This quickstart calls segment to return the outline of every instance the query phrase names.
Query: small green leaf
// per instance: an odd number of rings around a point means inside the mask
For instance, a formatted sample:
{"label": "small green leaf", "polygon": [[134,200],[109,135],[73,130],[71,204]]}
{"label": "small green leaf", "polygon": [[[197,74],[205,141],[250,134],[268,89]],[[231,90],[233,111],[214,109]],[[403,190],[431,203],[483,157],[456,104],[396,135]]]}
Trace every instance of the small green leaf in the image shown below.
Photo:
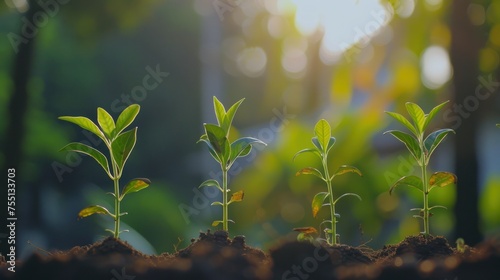
{"label": "small green leaf", "polygon": [[500,127],[500,124],[496,124],[497,127]]}
{"label": "small green leaf", "polygon": [[322,148],[322,151],[326,154],[330,140],[331,136],[331,128],[329,124],[325,119],[322,119],[317,122],[314,129],[315,135],[317,137],[318,141]]}
{"label": "small green leaf", "polygon": [[400,114],[393,112],[388,112],[386,111],[387,114],[392,117],[399,122],[409,129],[411,133],[412,132],[416,137],[418,134],[416,128],[403,116]]}
{"label": "small green leaf", "polygon": [[226,135],[225,131],[220,127],[216,125],[212,124],[204,124],[206,132],[206,134],[210,143],[214,150],[221,159],[225,159],[224,162],[225,164],[225,160],[229,158],[229,152],[231,152],[226,149],[229,145]]}
{"label": "small green leaf", "polygon": [[220,186],[219,182],[217,180],[213,179],[209,179],[205,181],[197,188],[208,187],[217,187],[222,193],[223,191],[223,190]]}
{"label": "small green leaf", "polygon": [[302,175],[314,175],[324,180],[325,180],[324,176],[323,175],[318,169],[311,167],[306,167],[296,172],[296,176]]}
{"label": "small green leaf", "polygon": [[319,153],[323,153],[323,149],[317,137],[316,136],[311,139],[311,140],[313,144]]}
{"label": "small green leaf", "polygon": [[243,200],[244,196],[244,192],[245,191],[242,190],[238,191],[232,194],[232,195],[229,202],[227,203],[230,204],[234,202],[239,202]]}
{"label": "small green leaf", "polygon": [[213,147],[208,139],[207,135],[205,134],[196,142],[204,142],[207,146],[211,155],[217,162],[221,163],[221,158],[220,160],[219,156]]}
{"label": "small green leaf", "polygon": [[336,171],[332,177],[332,178],[335,176],[342,175],[348,173],[355,173],[359,175],[360,176],[362,176],[362,174],[360,170],[355,167],[346,165],[341,165]]}
{"label": "small green leaf", "polygon": [[87,130],[93,133],[104,141],[106,142],[107,140],[104,134],[103,133],[94,122],[89,119],[85,117],[62,116],[58,119],[70,122],[76,124],[82,128]]}
{"label": "small green leaf", "polygon": [[346,193],[342,195],[337,198],[333,203],[333,205],[336,205],[337,202],[344,197],[348,196],[352,196],[356,197],[361,201],[362,201],[361,197],[358,195],[354,193]]}
{"label": "small green leaf", "polygon": [[104,207],[97,205],[93,205],[95,206],[90,206],[85,208],[80,211],[78,215],[78,219],[84,218],[91,215],[96,214],[103,214],[108,215],[114,217],[114,215],[110,213],[111,212]]}
{"label": "small green leaf", "polygon": [[316,216],[320,209],[323,205],[324,201],[329,195],[329,193],[325,192],[320,192],[314,196],[312,203],[312,211],[313,217],[317,217]]}
{"label": "small green leaf", "polygon": [[295,159],[299,154],[306,153],[311,153],[315,154],[321,158],[321,156],[317,149],[311,148],[307,148],[309,149],[304,149],[298,152],[294,155],[293,160],[295,160]]}
{"label": "small green leaf", "polygon": [[421,158],[422,152],[420,146],[418,142],[414,137],[409,134],[396,130],[390,130],[392,131],[388,131],[384,132],[384,134],[388,133],[392,134],[395,138],[404,143],[407,148],[415,159],[416,159],[419,164],[421,164]]}
{"label": "small green leaf", "polygon": [[63,147],[60,151],[73,151],[89,155],[97,161],[105,171],[111,179],[113,177],[110,173],[108,161],[106,157],[99,151],[87,145],[81,143],[75,142],[71,143],[70,143]]}
{"label": "small green leaf", "polygon": [[136,141],[137,127],[121,134],[113,141],[111,145],[112,153],[114,159],[117,165],[119,170],[118,175],[120,175],[127,160],[129,156],[135,145]]}
{"label": "small green leaf", "polygon": [[231,127],[235,114],[241,104],[244,100],[244,98],[243,98],[231,106],[228,110],[224,118],[223,124],[221,125],[222,127],[226,132],[226,136],[228,136],[230,127]]}
{"label": "small green leaf", "polygon": [[113,134],[115,129],[115,123],[112,117],[107,111],[102,108],[98,107],[97,110],[97,119],[100,126],[102,130],[107,137],[107,138],[111,140],[114,136]]}
{"label": "small green leaf", "polygon": [[224,205],[220,202],[216,201],[216,202],[211,203],[211,206],[217,205],[222,206]]}
{"label": "small green leaf", "polygon": [[330,138],[327,149],[326,153],[328,153],[330,150],[334,145],[336,141],[337,140],[333,137],[330,137]]}
{"label": "small green leaf", "polygon": [[408,102],[405,104],[408,112],[413,120],[414,124],[414,125],[419,133],[420,135],[421,133],[422,135],[426,117],[425,114],[421,108],[416,104],[411,102]]}
{"label": "small green leaf", "polygon": [[212,226],[215,227],[219,225],[221,223],[223,223],[223,221],[217,220],[219,221],[214,221],[212,222]]}
{"label": "small green leaf", "polygon": [[430,189],[434,188],[435,187],[445,187],[449,185],[455,184],[457,183],[457,179],[456,175],[453,174],[448,172],[437,172],[433,174],[432,174],[429,180]]}
{"label": "small green leaf", "polygon": [[133,192],[137,192],[147,187],[151,184],[151,181],[149,179],[145,178],[135,178],[137,179],[132,179],[124,188],[120,198],[121,201],[125,196],[126,195]]}
{"label": "small green leaf", "polygon": [[429,211],[436,208],[439,208],[447,210],[447,207],[440,205],[436,205],[431,207],[430,206]]}
{"label": "small green leaf", "polygon": [[246,155],[250,152],[252,145],[257,143],[260,144],[265,145],[267,144],[258,139],[251,137],[244,137],[239,139],[238,139],[231,144],[231,149],[230,162],[234,162],[236,158],[241,157]]}
{"label": "small green leaf", "polygon": [[122,112],[119,116],[116,122],[116,126],[114,134],[116,136],[118,135],[132,123],[138,114],[140,110],[140,106],[137,104],[132,104],[122,111]]}
{"label": "small green leaf", "polygon": [[422,131],[425,131],[429,124],[432,120],[437,114],[449,101],[446,101],[442,103],[433,108],[430,112],[430,113],[426,115],[425,120]]}
{"label": "small green leaf", "polygon": [[427,158],[430,158],[433,152],[437,147],[444,139],[447,135],[451,132],[455,133],[453,129],[441,129],[436,131],[435,131],[428,135],[424,141],[424,146],[428,153]]}
{"label": "small green leaf", "polygon": [[216,96],[213,96],[213,102],[215,115],[219,126],[222,127],[224,120],[224,119],[226,115],[226,111],[224,105],[220,102]]}
{"label": "small green leaf", "polygon": [[405,176],[401,178],[392,185],[389,191],[389,194],[392,194],[392,191],[397,187],[402,186],[406,186],[413,187],[421,191],[423,191],[423,185],[422,181],[419,177],[412,175],[408,176]]}

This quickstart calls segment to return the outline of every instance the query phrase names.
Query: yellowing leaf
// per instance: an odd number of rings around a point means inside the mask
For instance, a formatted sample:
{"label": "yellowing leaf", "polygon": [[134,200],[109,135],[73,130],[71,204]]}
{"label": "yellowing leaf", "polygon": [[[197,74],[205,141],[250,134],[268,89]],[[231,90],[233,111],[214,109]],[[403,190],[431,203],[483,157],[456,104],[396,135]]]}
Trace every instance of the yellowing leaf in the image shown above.
{"label": "yellowing leaf", "polygon": [[316,217],[317,214],[323,205],[324,201],[329,195],[327,192],[320,192],[314,196],[312,203],[312,211],[313,217]]}
{"label": "yellowing leaf", "polygon": [[298,228],[293,228],[293,231],[295,231],[306,234],[310,234],[317,233],[317,230],[313,227],[300,227]]}
{"label": "yellowing leaf", "polygon": [[106,208],[98,205],[94,205],[85,208],[80,211],[78,215],[78,219],[82,218],[95,214],[106,214],[111,216],[114,217],[114,215],[109,212]]}
{"label": "yellowing leaf", "polygon": [[231,198],[229,202],[230,203],[235,202],[239,202],[243,200],[244,196],[244,192],[245,191],[242,190],[238,191],[232,194]]}

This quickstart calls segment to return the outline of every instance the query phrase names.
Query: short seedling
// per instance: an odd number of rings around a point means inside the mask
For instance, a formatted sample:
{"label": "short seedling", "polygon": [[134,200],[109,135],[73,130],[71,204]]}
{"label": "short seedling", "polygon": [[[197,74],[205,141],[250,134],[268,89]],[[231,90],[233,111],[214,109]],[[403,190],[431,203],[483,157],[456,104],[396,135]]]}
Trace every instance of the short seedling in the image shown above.
{"label": "short seedling", "polygon": [[245,137],[238,139],[231,143],[229,139],[229,134],[233,119],[238,108],[244,100],[243,98],[230,107],[227,111],[221,102],[214,96],[213,100],[214,110],[218,125],[212,124],[204,124],[205,132],[198,142],[204,142],[207,146],[209,151],[212,156],[220,165],[222,173],[222,187],[216,179],[210,179],[203,182],[199,187],[217,187],[222,193],[222,202],[213,202],[212,205],[220,205],[223,209],[223,215],[222,220],[213,221],[212,226],[216,227],[222,222],[223,230],[228,231],[228,221],[235,223],[228,218],[228,206],[232,203],[242,201],[245,193],[241,190],[232,194],[228,201],[228,194],[230,191],[228,188],[228,172],[237,158],[247,156],[251,151],[252,145],[257,144],[267,145],[259,139],[249,137]]}
{"label": "short seedling", "polygon": [[390,195],[397,186],[407,186],[416,188],[423,193],[423,208],[414,208],[409,211],[419,211],[418,215],[412,216],[423,220],[424,231],[422,233],[426,236],[430,235],[429,226],[429,219],[432,215],[431,210],[437,208],[446,208],[440,205],[429,207],[428,196],[430,191],[438,187],[443,187],[457,183],[457,179],[454,174],[447,172],[438,172],[434,173],[429,177],[427,169],[431,155],[449,133],[454,133],[454,130],[447,128],[434,131],[424,138],[426,129],[432,120],[448,101],[447,101],[435,107],[431,110],[429,114],[425,114],[421,108],[416,104],[410,102],[406,103],[406,108],[413,122],[413,124],[408,121],[404,116],[394,112],[386,112],[386,113],[405,126],[413,135],[396,130],[391,130],[384,133],[389,133],[405,144],[410,153],[421,168],[421,178],[411,175],[402,177],[391,186],[389,191]]}
{"label": "short seedling", "polygon": [[[296,176],[303,174],[314,175],[323,180],[327,186],[328,192],[321,192],[315,195],[312,202],[312,213],[315,218],[316,216],[322,206],[329,206],[330,210],[331,220],[326,220],[320,224],[331,223],[331,228],[325,228],[326,242],[332,246],[338,243],[339,236],[337,233],[336,226],[337,220],[341,216],[335,211],[335,206],[340,199],[347,196],[354,196],[361,200],[359,195],[352,193],[344,193],[334,200],[334,196],[332,186],[332,181],[336,176],[348,173],[355,173],[362,177],[361,172],[355,167],[344,165],[339,167],[335,173],[331,176],[329,175],[328,160],[328,154],[335,143],[336,139],[331,136],[331,128],[329,124],[326,120],[322,119],[317,122],[314,131],[315,135],[312,139],[312,143],[314,144],[314,148],[303,149],[295,154],[294,158],[300,154],[305,153],[312,153],[318,156],[321,160],[323,168],[323,173],[314,167],[307,167],[300,170],[296,173]],[[328,199],[327,203],[323,202]]]}
{"label": "short seedling", "polygon": [[101,108],[97,108],[97,118],[100,128],[92,121],[86,117],[76,116],[65,116],[59,117],[59,119],[73,123],[91,132],[100,138],[105,144],[109,151],[111,163],[111,169],[110,169],[107,157],[96,149],[85,144],[76,142],[71,143],[62,148],[61,151],[75,151],[92,157],[104,170],[114,184],[114,193],[110,193],[114,198],[115,205],[114,214],[104,207],[97,205],[90,206],[83,209],[79,212],[78,217],[83,218],[95,214],[103,214],[111,216],[115,222],[114,230],[106,229],[112,233],[115,238],[118,238],[120,233],[120,219],[126,212],[120,212],[120,203],[127,194],[139,191],[149,186],[150,182],[147,178],[138,178],[131,180],[120,193],[119,181],[122,175],[123,169],[126,162],[136,143],[137,127],[127,131],[123,132],[133,121],[136,117],[140,110],[140,105],[134,104],[126,108],[119,116],[116,122],[108,112]]}

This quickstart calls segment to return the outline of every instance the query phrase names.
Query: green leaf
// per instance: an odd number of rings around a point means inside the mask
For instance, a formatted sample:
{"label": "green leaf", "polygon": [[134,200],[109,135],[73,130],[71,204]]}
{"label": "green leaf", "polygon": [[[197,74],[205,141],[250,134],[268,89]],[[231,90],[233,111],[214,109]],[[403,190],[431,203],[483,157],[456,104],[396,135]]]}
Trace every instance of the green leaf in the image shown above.
{"label": "green leaf", "polygon": [[337,198],[333,203],[333,205],[336,205],[337,202],[344,197],[348,196],[352,196],[356,197],[361,201],[362,201],[361,197],[358,195],[354,193],[346,193],[342,195]]}
{"label": "green leaf", "polygon": [[294,161],[296,157],[301,154],[306,153],[311,153],[315,154],[321,158],[321,156],[317,149],[311,148],[307,148],[309,149],[305,149],[301,150],[294,155],[293,159]]}
{"label": "green leaf", "polygon": [[418,134],[418,133],[416,129],[405,117],[400,114],[393,112],[388,112],[386,111],[387,114],[392,117],[399,122],[409,129],[411,133],[412,132],[416,137]]}
{"label": "green leaf", "polygon": [[216,125],[212,124],[204,124],[205,128],[206,134],[211,145],[221,160],[225,163],[229,157],[230,151],[230,147],[226,135],[225,131],[220,127]]}
{"label": "green leaf", "polygon": [[231,126],[236,112],[241,104],[244,100],[244,98],[243,98],[231,106],[228,110],[224,118],[223,124],[221,125],[222,127],[226,132],[226,136],[228,136],[229,130]]}
{"label": "green leaf", "polygon": [[217,187],[222,193],[223,191],[223,190],[220,186],[219,182],[217,180],[213,179],[209,179],[205,181],[197,188],[208,187]]}
{"label": "green leaf", "polygon": [[93,133],[104,141],[106,142],[107,141],[105,136],[103,133],[94,122],[89,119],[85,117],[62,116],[58,119],[70,122],[76,124],[82,128],[87,130]]}
{"label": "green leaf", "polygon": [[212,222],[212,226],[215,227],[219,225],[221,223],[223,223],[223,221],[217,220],[219,221],[214,221]]}
{"label": "green leaf", "polygon": [[323,175],[318,169],[311,167],[306,167],[296,172],[296,176],[303,175],[314,175],[324,180],[325,180],[324,176]]}
{"label": "green leaf", "polygon": [[331,136],[331,128],[329,124],[325,119],[320,119],[315,126],[314,131],[320,145],[321,145],[322,149],[322,150],[325,154],[327,151]]}
{"label": "green leaf", "polygon": [[437,172],[433,174],[432,174],[429,180],[430,189],[434,188],[435,187],[445,187],[449,185],[452,185],[457,183],[457,176],[449,172]]}
{"label": "green leaf", "polygon": [[236,158],[241,157],[248,155],[251,149],[252,145],[253,144],[258,143],[263,145],[267,144],[258,139],[251,137],[244,137],[242,138],[238,139],[231,144],[231,149],[230,162],[234,162]]}
{"label": "green leaf", "polygon": [[411,102],[408,102],[405,104],[408,112],[413,120],[414,124],[414,125],[419,133],[420,134],[422,134],[426,117],[425,114],[421,108],[416,104]]}
{"label": "green leaf", "polygon": [[431,207],[430,206],[429,211],[436,208],[439,208],[447,210],[447,207],[440,205],[436,205]]}
{"label": "green leaf", "polygon": [[226,115],[226,111],[224,105],[220,102],[216,96],[213,96],[213,103],[215,115],[218,123],[218,125],[222,127],[223,122]]}
{"label": "green leaf", "polygon": [[109,210],[108,210],[104,207],[98,205],[94,205],[85,208],[80,211],[78,215],[78,219],[84,218],[91,215],[96,214],[103,214],[108,215],[112,217],[115,217],[115,215],[111,214]]}
{"label": "green leaf", "polygon": [[449,101],[446,101],[442,103],[433,108],[430,112],[430,113],[426,115],[425,120],[422,131],[425,131],[429,124],[436,115]]}
{"label": "green leaf", "polygon": [[137,127],[121,134],[113,141],[111,145],[112,153],[114,159],[117,165],[119,170],[118,174],[120,175],[127,160],[129,156],[135,145],[136,141]]}
{"label": "green leaf", "polygon": [[500,127],[500,124],[496,124],[497,127]]}
{"label": "green leaf", "polygon": [[145,178],[135,178],[137,179],[132,179],[124,188],[120,198],[121,201],[125,196],[126,195],[133,192],[137,192],[143,189],[148,187],[151,183],[151,181],[149,179]]}
{"label": "green leaf", "polygon": [[405,176],[401,178],[392,185],[389,191],[389,194],[392,194],[393,190],[397,187],[402,186],[406,186],[413,187],[423,192],[423,185],[422,181],[419,177],[412,175],[408,176]]}
{"label": "green leaf", "polygon": [[404,143],[407,148],[420,165],[421,161],[422,152],[420,146],[418,142],[414,137],[409,134],[396,130],[390,130],[392,131],[388,131],[384,132],[384,134],[389,133],[391,134],[400,141]]}
{"label": "green leaf", "polygon": [[112,117],[107,111],[102,108],[98,107],[97,110],[97,119],[100,126],[102,130],[107,137],[107,138],[111,140],[114,136],[113,134],[115,129],[115,123]]}
{"label": "green leaf", "polygon": [[341,165],[336,171],[332,177],[332,178],[335,176],[342,175],[348,173],[355,173],[359,175],[360,176],[362,176],[362,174],[360,170],[355,167],[346,165]]}
{"label": "green leaf", "polygon": [[90,156],[96,160],[106,172],[111,179],[113,177],[110,172],[107,158],[99,151],[87,145],[81,143],[73,142],[74,143],[70,143],[63,147],[60,151],[73,151],[85,154]]}
{"label": "green leaf", "polygon": [[217,205],[222,206],[223,206],[223,203],[217,201],[212,203],[211,202],[211,206]]}
{"label": "green leaf", "polygon": [[313,217],[317,217],[316,216],[323,204],[325,199],[329,196],[329,193],[325,192],[320,192],[314,196],[312,203],[312,211]]}
{"label": "green leaf", "polygon": [[311,139],[311,140],[313,144],[319,153],[323,153],[323,149],[317,137],[316,136]]}
{"label": "green leaf", "polygon": [[435,131],[428,135],[424,141],[424,146],[427,151],[427,159],[428,157],[429,159],[433,152],[437,147],[444,139],[447,135],[451,132],[455,133],[453,129],[441,129],[436,131]]}
{"label": "green leaf", "polygon": [[140,106],[137,104],[132,104],[122,111],[122,112],[119,116],[116,122],[116,126],[114,134],[114,136],[120,135],[119,134],[132,123],[138,114],[140,110]]}
{"label": "green leaf", "polygon": [[244,192],[245,191],[242,190],[238,191],[232,194],[232,195],[229,202],[227,203],[230,204],[234,202],[239,202],[243,200],[244,196]]}
{"label": "green leaf", "polygon": [[332,147],[333,147],[336,141],[337,140],[333,137],[330,137],[330,138],[327,148],[326,153],[328,153]]}
{"label": "green leaf", "polygon": [[209,151],[212,156],[217,162],[221,163],[221,160],[213,147],[208,139],[208,138],[206,134],[205,134],[196,142],[204,142],[207,146],[209,150]]}

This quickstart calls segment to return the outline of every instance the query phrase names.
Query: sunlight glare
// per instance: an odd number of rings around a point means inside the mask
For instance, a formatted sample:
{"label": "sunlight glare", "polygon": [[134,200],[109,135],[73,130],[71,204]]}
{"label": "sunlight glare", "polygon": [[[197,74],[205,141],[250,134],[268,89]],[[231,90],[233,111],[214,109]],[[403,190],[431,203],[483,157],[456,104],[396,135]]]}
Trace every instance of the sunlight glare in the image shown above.
{"label": "sunlight glare", "polygon": [[421,58],[422,80],[425,86],[431,89],[438,89],[452,78],[452,71],[451,64],[449,58],[448,52],[443,48],[439,46],[431,46],[426,49],[423,54]]}
{"label": "sunlight glare", "polygon": [[292,0],[296,7],[295,24],[298,30],[305,36],[310,35],[318,30],[322,30],[324,34],[321,47],[324,54],[329,54],[335,56],[345,51],[355,44],[360,44],[362,48],[367,45],[372,37],[378,34],[381,30],[392,18],[394,12],[390,6],[384,6],[377,0],[365,0],[361,1],[351,0],[336,1],[326,0]]}

